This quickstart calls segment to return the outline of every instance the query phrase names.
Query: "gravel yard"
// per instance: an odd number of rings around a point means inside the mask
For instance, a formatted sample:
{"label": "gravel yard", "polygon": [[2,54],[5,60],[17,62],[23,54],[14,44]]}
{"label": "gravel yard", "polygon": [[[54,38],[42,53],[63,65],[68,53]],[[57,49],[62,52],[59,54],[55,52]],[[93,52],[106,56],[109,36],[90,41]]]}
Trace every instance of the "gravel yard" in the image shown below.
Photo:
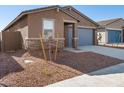
{"label": "gravel yard", "polygon": [[94,53],[90,52],[75,53],[64,51],[62,56],[58,56],[56,61],[48,62],[46,62],[43,60],[42,53],[41,51],[34,51],[26,52],[22,50],[20,50],[13,53],[0,53],[0,82],[1,84],[13,87],[36,87],[45,86],[59,81],[74,77],[80,75],[84,74],[97,70],[113,65],[119,64],[120,63],[124,61],[117,59],[109,57]]}

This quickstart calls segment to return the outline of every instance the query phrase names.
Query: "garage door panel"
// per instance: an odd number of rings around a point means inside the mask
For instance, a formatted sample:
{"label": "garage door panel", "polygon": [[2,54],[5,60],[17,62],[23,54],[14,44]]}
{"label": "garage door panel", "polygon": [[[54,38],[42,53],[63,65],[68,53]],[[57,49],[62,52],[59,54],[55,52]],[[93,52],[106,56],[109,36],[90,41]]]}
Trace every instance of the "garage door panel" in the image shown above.
{"label": "garage door panel", "polygon": [[93,30],[91,29],[78,28],[78,46],[84,46],[89,45],[93,45]]}
{"label": "garage door panel", "polygon": [[121,41],[121,31],[112,30],[108,30],[108,42],[111,43],[120,43]]}

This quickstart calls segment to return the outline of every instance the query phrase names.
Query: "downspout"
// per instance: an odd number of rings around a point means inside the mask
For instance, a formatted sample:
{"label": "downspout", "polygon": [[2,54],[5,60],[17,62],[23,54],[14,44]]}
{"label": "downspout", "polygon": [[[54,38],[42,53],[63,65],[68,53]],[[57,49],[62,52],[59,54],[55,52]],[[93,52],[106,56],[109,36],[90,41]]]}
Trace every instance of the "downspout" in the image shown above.
{"label": "downspout", "polygon": [[77,32],[77,23],[74,23],[73,26],[73,48],[77,48],[78,47],[78,43]]}
{"label": "downspout", "polygon": [[122,27],[122,41],[124,44],[124,27]]}
{"label": "downspout", "polygon": [[97,34],[97,32],[98,28],[94,29],[93,30],[93,45],[98,45]]}
{"label": "downspout", "polygon": [[4,38],[5,40],[4,35],[4,31],[1,31],[1,51],[4,52],[5,51],[4,47],[5,49],[4,44],[5,41]]}
{"label": "downspout", "polygon": [[106,28],[105,29],[105,44],[109,43],[108,42],[108,32]]}

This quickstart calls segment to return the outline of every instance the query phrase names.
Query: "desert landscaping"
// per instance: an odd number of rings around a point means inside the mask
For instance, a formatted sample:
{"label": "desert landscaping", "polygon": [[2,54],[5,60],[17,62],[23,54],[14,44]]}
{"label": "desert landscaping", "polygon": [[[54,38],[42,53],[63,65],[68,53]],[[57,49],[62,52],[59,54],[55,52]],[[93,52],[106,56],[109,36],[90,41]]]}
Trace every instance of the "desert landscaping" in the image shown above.
{"label": "desert landscaping", "polygon": [[19,50],[15,52],[12,52],[0,53],[0,84],[4,86],[17,87],[35,87],[46,86],[53,83],[67,79],[84,74],[88,74],[90,72],[98,70],[102,68],[103,68],[118,64],[124,61],[118,59],[98,54],[91,52],[86,52],[76,53],[65,51],[63,51],[63,53],[58,55],[56,61],[47,61],[47,62],[43,59],[42,52],[41,50],[29,51]]}

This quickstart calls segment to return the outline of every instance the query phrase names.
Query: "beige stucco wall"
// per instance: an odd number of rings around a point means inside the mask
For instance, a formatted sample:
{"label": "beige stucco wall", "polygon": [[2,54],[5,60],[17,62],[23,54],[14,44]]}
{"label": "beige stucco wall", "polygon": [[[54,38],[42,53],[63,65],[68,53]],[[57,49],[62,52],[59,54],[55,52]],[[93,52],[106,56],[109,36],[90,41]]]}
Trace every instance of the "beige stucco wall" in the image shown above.
{"label": "beige stucco wall", "polygon": [[26,40],[28,37],[28,26],[26,26],[20,29],[19,30],[21,34],[22,44],[22,48],[26,49]]}
{"label": "beige stucco wall", "polygon": [[57,11],[57,9],[53,9],[51,10],[43,11],[35,13],[29,14],[28,17],[29,34],[29,38],[39,38],[40,34],[42,34],[43,28],[43,19],[53,19],[55,23],[55,28],[54,26],[55,30],[54,28],[55,32],[55,37],[64,38],[64,20],[68,21],[67,20],[73,21],[76,22],[78,21],[74,19],[61,11]]}

